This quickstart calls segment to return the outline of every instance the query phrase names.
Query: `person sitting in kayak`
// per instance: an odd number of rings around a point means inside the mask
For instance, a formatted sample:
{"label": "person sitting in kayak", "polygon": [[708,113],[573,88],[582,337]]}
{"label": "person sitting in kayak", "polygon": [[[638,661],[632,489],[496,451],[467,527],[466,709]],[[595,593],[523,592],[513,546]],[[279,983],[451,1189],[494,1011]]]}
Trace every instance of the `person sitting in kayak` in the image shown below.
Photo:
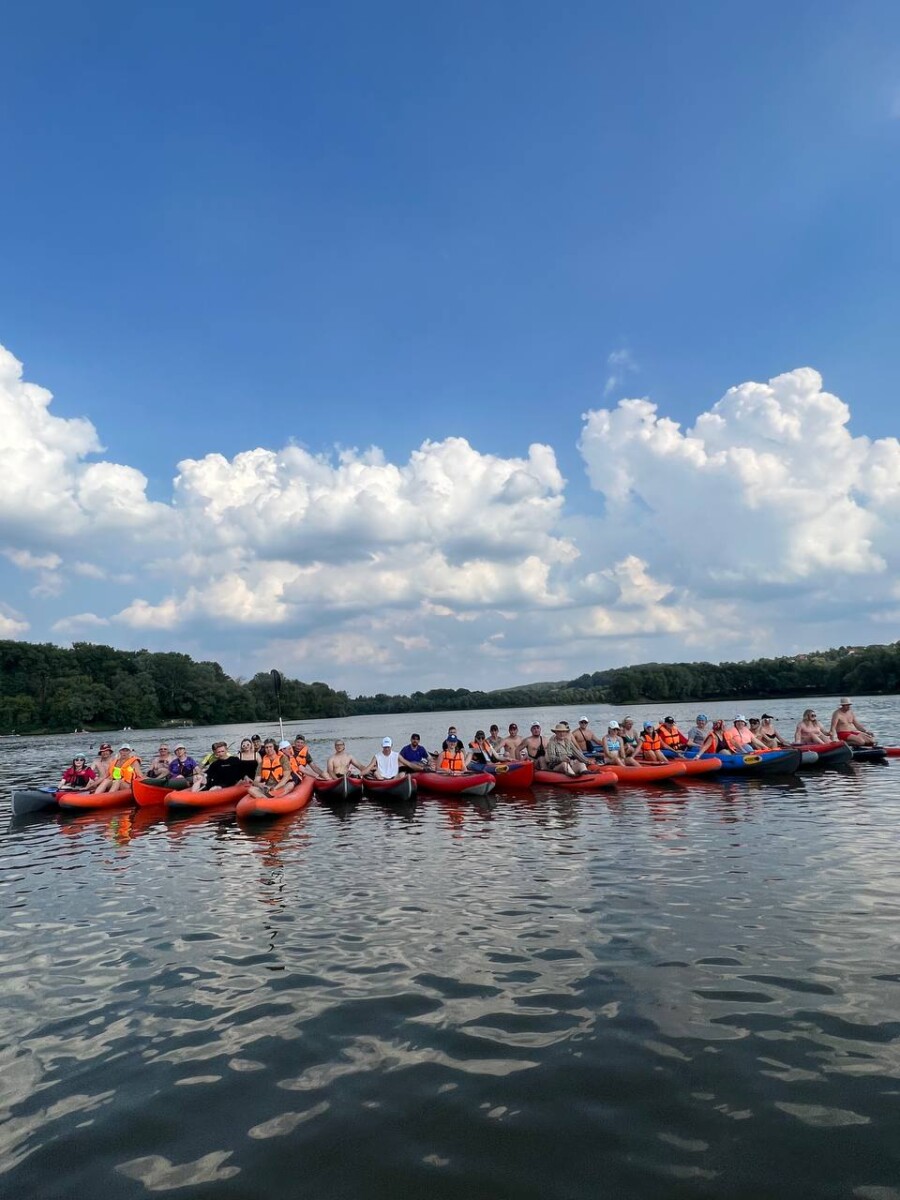
{"label": "person sitting in kayak", "polygon": [[706,736],[698,751],[698,756],[707,754],[716,755],[732,752],[727,739],[724,727],[724,719],[715,719],[709,732]]}
{"label": "person sitting in kayak", "polygon": [[[545,764],[546,744],[542,736],[541,725],[534,721],[530,728],[530,734],[521,741],[518,749],[517,758],[530,758],[534,763],[535,769],[543,769]],[[570,728],[567,723],[563,723],[567,734]]]}
{"label": "person sitting in kayak", "polygon": [[239,757],[229,754],[228,742],[218,741],[213,744],[213,758],[206,770],[205,775],[196,772],[193,790],[215,791],[234,786],[240,782],[248,779],[246,765]]}
{"label": "person sitting in kayak", "polygon": [[157,753],[152,760],[149,768],[146,773],[147,778],[154,779],[167,777],[169,773],[170,750],[166,743],[161,743]]}
{"label": "person sitting in kayak", "polygon": [[731,730],[727,730],[725,736],[732,753],[743,755],[751,753],[755,750],[766,750],[764,744],[751,732],[746,717],[739,713],[733,720],[733,726]]}
{"label": "person sitting in kayak", "polygon": [[87,755],[80,753],[74,756],[70,766],[63,771],[60,781],[60,787],[73,790],[87,790],[92,782],[97,778],[93,769],[87,765]]}
{"label": "person sitting in kayak", "polygon": [[876,737],[860,723],[853,710],[851,699],[842,696],[839,706],[831,716],[830,731],[831,735],[838,740],[845,741],[853,747],[870,747],[876,744]]}
{"label": "person sitting in kayak", "polygon": [[771,714],[763,713],[760,719],[759,729],[755,734],[767,749],[777,749],[786,748],[790,745],[778,733],[774,723],[774,718]]}
{"label": "person sitting in kayak", "polygon": [[328,758],[326,765],[326,772],[327,778],[336,779],[351,775],[359,776],[367,772],[367,766],[358,762],[346,749],[346,742],[341,739],[336,739],[334,743],[334,754]]}
{"label": "person sitting in kayak", "polygon": [[639,755],[640,759],[647,763],[667,763],[668,761],[662,751],[663,744],[657,727],[651,721],[645,721],[643,725]]}
{"label": "person sitting in kayak", "polygon": [[128,744],[123,744],[119,749],[118,755],[110,762],[106,776],[95,789],[96,794],[129,790],[133,779],[143,777],[140,768],[141,759],[135,755],[132,747]]}
{"label": "person sitting in kayak", "polygon": [[[251,779],[255,779],[259,766],[261,756],[254,745],[252,738],[245,737],[240,744],[238,756],[244,765],[247,775]],[[176,754],[178,749],[176,746]]]}
{"label": "person sitting in kayak", "polygon": [[683,756],[683,750],[687,744],[687,739],[677,726],[674,716],[668,715],[658,727],[658,732],[664,749],[679,756]]}
{"label": "person sitting in kayak", "polygon": [[626,757],[625,745],[621,736],[620,723],[613,719],[608,725],[607,733],[600,743],[604,762],[609,765],[630,766],[636,765],[633,758]]}
{"label": "person sitting in kayak", "polygon": [[95,790],[101,780],[106,778],[112,761],[114,756],[111,744],[107,742],[102,742],[98,749],[97,757],[91,765],[91,768],[94,772],[95,778],[90,790]]}
{"label": "person sitting in kayak", "polygon": [[413,772],[430,769],[431,761],[434,756],[421,743],[421,739],[419,733],[412,733],[408,744],[402,748],[399,754],[401,768],[406,771]]}
{"label": "person sitting in kayak", "polygon": [[452,734],[442,743],[442,751],[437,764],[437,771],[441,773],[451,773],[456,774],[464,772],[468,768],[469,757],[456,735]]}
{"label": "person sitting in kayak", "polygon": [[489,729],[488,741],[490,742],[491,747],[499,760],[503,757],[501,749],[503,741],[498,725],[492,724]]}
{"label": "person sitting in kayak", "polygon": [[572,776],[584,774],[588,769],[588,761],[573,739],[568,722],[560,721],[551,731],[552,735],[544,745],[542,757],[546,770]]}
{"label": "person sitting in kayak", "polygon": [[186,747],[182,744],[177,744],[174,750],[175,757],[168,763],[167,772],[169,779],[174,782],[182,780],[192,784],[194,775],[197,769],[197,764],[195,760],[187,755]]}
{"label": "person sitting in kayak", "polygon": [[364,774],[379,780],[395,779],[400,773],[400,756],[393,748],[392,738],[386,735],[383,739],[380,751],[374,755],[372,759],[365,769]]}
{"label": "person sitting in kayak", "polygon": [[695,724],[688,732],[686,736],[686,742],[689,747],[701,747],[706,740],[709,734],[708,721],[706,714],[701,713],[697,715]]}
{"label": "person sitting in kayak", "polygon": [[293,770],[297,770],[300,774],[316,778],[323,779],[327,777],[325,773],[313,760],[304,734],[298,732],[295,736],[291,750],[293,760],[296,760],[296,764],[292,761],[291,766]]}
{"label": "person sitting in kayak", "polygon": [[634,727],[634,720],[630,717],[626,717],[622,723],[622,728],[621,732],[623,747],[623,756],[627,763],[630,762],[630,765],[637,765],[634,761],[636,755],[640,747],[640,738],[638,732]]}
{"label": "person sitting in kayak", "polygon": [[501,752],[507,759],[514,760],[518,759],[520,750],[524,739],[519,736],[518,724],[510,723],[508,727],[508,733],[501,743]]}
{"label": "person sitting in kayak", "polygon": [[796,728],[794,738],[794,744],[805,745],[830,742],[831,739],[821,725],[814,709],[807,708]]}
{"label": "person sitting in kayak", "polygon": [[499,758],[486,736],[484,730],[478,729],[469,745],[471,751],[470,762],[480,766],[488,762],[498,762]]}
{"label": "person sitting in kayak", "polygon": [[597,754],[601,749],[605,738],[599,738],[590,727],[589,719],[586,715],[579,719],[577,728],[572,733],[572,739],[584,755]]}

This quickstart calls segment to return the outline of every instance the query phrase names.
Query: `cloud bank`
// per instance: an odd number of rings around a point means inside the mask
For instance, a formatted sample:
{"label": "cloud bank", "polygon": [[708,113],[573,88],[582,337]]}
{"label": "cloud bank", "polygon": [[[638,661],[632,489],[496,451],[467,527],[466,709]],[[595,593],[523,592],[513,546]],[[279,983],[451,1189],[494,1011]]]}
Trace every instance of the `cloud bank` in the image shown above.
{"label": "cloud bank", "polygon": [[104,460],[100,436],[89,420],[54,416],[50,392],[23,380],[22,364],[0,346],[0,423],[15,448],[0,476],[0,543],[5,573],[28,601],[0,605],[0,636],[100,640],[159,649],[188,647],[243,674],[274,665],[357,692],[447,685],[492,686],[538,678],[561,678],[630,661],[740,657],[896,637],[900,442],[851,435],[849,409],[809,367],[731,389],[684,430],[645,398],[585,412],[579,444],[589,489],[564,480],[552,445],[533,443],[522,458],[491,453],[458,436],[424,443],[398,463],[377,447],[315,454],[289,443],[276,452],[252,447],[230,459],[216,454],[177,462],[169,501],[149,501],[145,476],[133,466]]}

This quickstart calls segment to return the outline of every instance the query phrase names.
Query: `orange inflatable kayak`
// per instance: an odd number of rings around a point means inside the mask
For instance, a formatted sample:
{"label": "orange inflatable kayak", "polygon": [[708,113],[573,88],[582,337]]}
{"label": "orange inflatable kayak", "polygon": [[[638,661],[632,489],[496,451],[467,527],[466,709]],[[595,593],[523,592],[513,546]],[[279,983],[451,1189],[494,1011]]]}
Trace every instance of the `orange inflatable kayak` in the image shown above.
{"label": "orange inflatable kayak", "polygon": [[312,799],[314,782],[313,777],[304,777],[304,779],[285,795],[273,795],[264,797],[244,796],[237,804],[236,814],[238,818],[256,819],[275,817],[296,812],[306,807]]}
{"label": "orange inflatable kayak", "polygon": [[88,791],[60,791],[57,795],[57,801],[60,809],[91,809],[96,810],[120,807],[134,804],[132,786],[112,792],[97,793]]}
{"label": "orange inflatable kayak", "polygon": [[645,764],[633,767],[629,767],[614,765],[607,768],[616,775],[619,784],[635,784],[661,781],[686,775],[686,768],[683,761],[674,761],[663,764]]}
{"label": "orange inflatable kayak", "polygon": [[206,791],[180,790],[173,790],[166,793],[164,802],[167,810],[180,811],[235,805],[244,798],[251,785],[245,781],[230,787]]}
{"label": "orange inflatable kayak", "polygon": [[166,796],[172,789],[169,780],[159,783],[155,783],[142,779],[135,779],[132,784],[132,788],[135,802],[139,807],[153,807],[163,805]]}

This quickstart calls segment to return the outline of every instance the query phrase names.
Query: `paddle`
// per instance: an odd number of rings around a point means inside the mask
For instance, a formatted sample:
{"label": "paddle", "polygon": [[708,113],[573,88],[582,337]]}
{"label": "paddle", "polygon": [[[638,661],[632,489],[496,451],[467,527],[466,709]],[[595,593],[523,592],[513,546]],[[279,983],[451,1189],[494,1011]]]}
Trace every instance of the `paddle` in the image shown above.
{"label": "paddle", "polygon": [[284,741],[284,733],[281,709],[281,694],[283,678],[280,672],[273,668],[270,673],[271,675],[276,701],[280,730],[281,740]]}

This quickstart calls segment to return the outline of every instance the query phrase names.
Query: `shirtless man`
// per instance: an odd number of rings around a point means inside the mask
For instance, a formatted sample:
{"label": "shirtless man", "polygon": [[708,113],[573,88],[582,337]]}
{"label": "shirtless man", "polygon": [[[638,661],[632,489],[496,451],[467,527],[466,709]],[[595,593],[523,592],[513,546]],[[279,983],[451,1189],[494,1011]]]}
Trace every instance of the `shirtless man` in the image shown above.
{"label": "shirtless man", "polygon": [[506,738],[501,742],[501,750],[504,756],[509,759],[514,760],[519,758],[519,753],[524,739],[519,736],[518,727],[516,723],[511,723],[508,727],[509,732]]}
{"label": "shirtless man", "polygon": [[334,743],[334,754],[328,758],[326,765],[326,773],[328,778],[341,778],[350,774],[364,774],[366,766],[360,763],[347,752],[344,740],[338,739]]}
{"label": "shirtless man", "polygon": [[[529,758],[533,760],[536,769],[543,769],[546,744],[541,731],[541,725],[534,721],[530,728],[530,734],[521,741],[517,757],[522,758]],[[565,725],[565,731],[569,735],[569,727],[567,723],[560,723]]]}
{"label": "shirtless man", "polygon": [[601,749],[601,740],[589,726],[589,719],[586,715],[579,719],[577,728],[572,733],[572,739],[583,754],[590,754],[595,753]]}
{"label": "shirtless man", "polygon": [[861,747],[874,746],[876,742],[875,735],[862,726],[853,712],[851,699],[842,696],[839,707],[832,713],[830,729],[831,734],[839,740],[847,742],[852,746]]}

